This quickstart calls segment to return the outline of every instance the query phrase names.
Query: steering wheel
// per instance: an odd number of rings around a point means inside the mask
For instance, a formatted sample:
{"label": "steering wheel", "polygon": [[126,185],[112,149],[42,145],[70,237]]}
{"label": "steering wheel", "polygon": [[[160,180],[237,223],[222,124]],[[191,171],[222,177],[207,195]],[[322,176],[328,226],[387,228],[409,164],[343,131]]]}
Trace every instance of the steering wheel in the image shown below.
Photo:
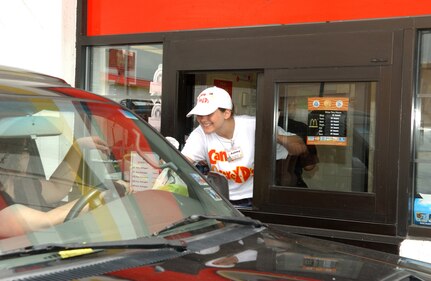
{"label": "steering wheel", "polygon": [[80,197],[77,202],[73,205],[66,217],[65,216],[64,222],[66,222],[74,218],[76,218],[86,205],[93,201],[98,197],[101,192],[102,191],[96,188],[95,188]]}

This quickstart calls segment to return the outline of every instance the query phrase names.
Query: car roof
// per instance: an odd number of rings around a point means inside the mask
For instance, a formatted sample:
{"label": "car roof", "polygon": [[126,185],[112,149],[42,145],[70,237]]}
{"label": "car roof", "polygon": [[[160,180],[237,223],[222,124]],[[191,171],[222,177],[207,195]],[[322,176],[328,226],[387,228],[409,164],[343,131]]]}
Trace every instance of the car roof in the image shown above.
{"label": "car roof", "polygon": [[24,82],[27,84],[32,83],[45,84],[49,84],[53,86],[71,86],[62,79],[52,76],[23,69],[13,67],[5,66],[0,65],[0,81],[4,82],[5,81],[14,81],[15,83]]}
{"label": "car roof", "polygon": [[51,98],[60,97],[66,97],[84,100],[89,100],[103,102],[113,103],[115,102],[100,95],[76,88],[73,87],[62,79],[57,77],[23,69],[0,65],[0,95],[18,95],[23,96],[28,95],[33,96],[43,96]]}

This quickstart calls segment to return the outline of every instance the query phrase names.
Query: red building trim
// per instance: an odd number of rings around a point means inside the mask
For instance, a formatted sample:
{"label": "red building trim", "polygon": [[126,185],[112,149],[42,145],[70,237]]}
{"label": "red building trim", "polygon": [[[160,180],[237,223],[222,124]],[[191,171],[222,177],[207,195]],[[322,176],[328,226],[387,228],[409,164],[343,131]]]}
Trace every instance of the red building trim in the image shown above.
{"label": "red building trim", "polygon": [[390,18],[412,16],[431,15],[431,3],[426,0],[366,0],[356,1],[334,0],[219,0],[199,0],[184,0],[180,1],[164,0],[151,1],[131,0],[122,1],[110,0],[87,0],[88,5],[87,36],[111,35],[184,30],[270,25],[352,20],[380,18]]}

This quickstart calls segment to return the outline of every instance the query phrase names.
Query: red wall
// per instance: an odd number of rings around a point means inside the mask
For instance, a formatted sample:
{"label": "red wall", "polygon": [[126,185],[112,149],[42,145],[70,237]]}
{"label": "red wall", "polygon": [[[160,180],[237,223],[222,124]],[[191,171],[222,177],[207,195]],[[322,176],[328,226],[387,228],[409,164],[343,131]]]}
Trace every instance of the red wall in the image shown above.
{"label": "red wall", "polygon": [[301,23],[380,18],[426,15],[431,15],[431,0],[425,0],[210,0],[87,0],[88,4],[87,36],[140,33],[212,28]]}

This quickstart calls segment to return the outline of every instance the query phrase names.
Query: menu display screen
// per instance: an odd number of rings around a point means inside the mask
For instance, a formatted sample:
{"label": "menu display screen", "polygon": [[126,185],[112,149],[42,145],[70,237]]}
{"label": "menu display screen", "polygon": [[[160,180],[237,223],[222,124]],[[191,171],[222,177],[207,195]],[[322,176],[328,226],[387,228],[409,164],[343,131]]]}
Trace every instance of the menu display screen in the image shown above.
{"label": "menu display screen", "polygon": [[349,98],[341,97],[313,97],[308,99],[308,125],[307,144],[320,145],[328,145],[347,146],[347,115]]}

